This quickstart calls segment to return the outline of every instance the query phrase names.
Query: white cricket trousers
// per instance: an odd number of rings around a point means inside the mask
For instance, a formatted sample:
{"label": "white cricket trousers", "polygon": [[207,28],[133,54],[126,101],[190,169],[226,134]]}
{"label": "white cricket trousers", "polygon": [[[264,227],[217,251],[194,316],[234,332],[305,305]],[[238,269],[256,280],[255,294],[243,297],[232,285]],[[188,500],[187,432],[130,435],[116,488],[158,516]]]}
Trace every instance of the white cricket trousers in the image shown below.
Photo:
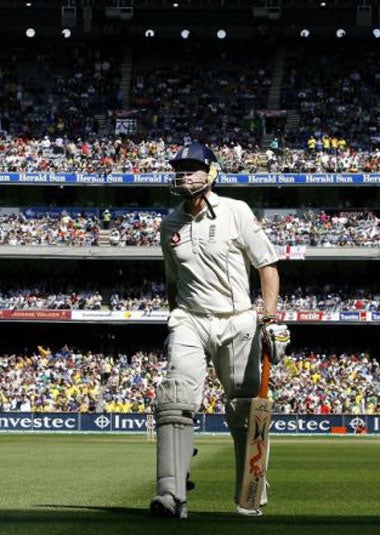
{"label": "white cricket trousers", "polygon": [[168,343],[168,365],[167,374],[168,378],[179,377],[187,383],[191,397],[188,401],[195,404],[199,407],[202,401],[205,378],[209,359],[213,362],[217,376],[221,383],[228,399],[250,398],[255,396],[259,390],[261,350],[260,345],[260,331],[257,327],[257,313],[252,309],[233,315],[216,315],[196,314],[177,308],[171,312],[168,323],[169,332]]}

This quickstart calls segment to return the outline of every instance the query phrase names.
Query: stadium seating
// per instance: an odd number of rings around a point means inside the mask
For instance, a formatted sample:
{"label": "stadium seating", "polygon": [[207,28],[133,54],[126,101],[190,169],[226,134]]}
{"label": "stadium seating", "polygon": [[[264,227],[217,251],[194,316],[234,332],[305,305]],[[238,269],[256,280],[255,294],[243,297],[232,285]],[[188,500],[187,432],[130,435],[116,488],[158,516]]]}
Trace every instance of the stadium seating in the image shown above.
{"label": "stadium seating", "polygon": [[[146,352],[140,351],[132,355],[106,355],[93,352],[74,351],[66,346],[56,351],[39,346],[38,351],[25,355],[0,355],[1,376],[0,381],[0,411],[65,412],[149,412],[153,410],[155,399],[155,388],[166,374],[166,360],[156,351]],[[365,352],[339,354],[298,351],[286,357],[281,364],[273,369],[271,387],[275,412],[307,414],[374,414],[380,410],[378,395],[380,387],[380,366],[378,361]],[[224,395],[214,369],[209,367],[202,404],[202,411],[211,414],[224,413]]]}

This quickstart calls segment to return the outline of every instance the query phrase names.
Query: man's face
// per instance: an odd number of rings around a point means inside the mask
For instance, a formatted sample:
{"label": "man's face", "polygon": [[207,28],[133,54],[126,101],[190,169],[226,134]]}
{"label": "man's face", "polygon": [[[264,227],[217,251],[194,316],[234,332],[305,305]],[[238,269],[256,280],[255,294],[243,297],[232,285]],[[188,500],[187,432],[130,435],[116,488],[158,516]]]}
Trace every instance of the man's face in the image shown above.
{"label": "man's face", "polygon": [[206,166],[199,162],[188,160],[184,160],[183,162],[179,162],[175,167],[175,177],[173,183],[173,193],[185,197],[192,197],[201,191],[203,191],[208,185],[208,171]]}

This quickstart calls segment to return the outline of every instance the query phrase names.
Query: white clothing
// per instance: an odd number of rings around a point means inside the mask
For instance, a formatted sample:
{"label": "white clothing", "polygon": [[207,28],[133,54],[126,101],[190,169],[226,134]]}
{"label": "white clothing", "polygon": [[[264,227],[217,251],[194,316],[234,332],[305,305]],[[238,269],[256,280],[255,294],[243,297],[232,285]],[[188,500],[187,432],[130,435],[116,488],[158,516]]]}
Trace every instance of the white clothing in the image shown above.
{"label": "white clothing", "polygon": [[[185,478],[191,458],[193,430],[187,425],[176,425],[176,417],[180,423],[188,412],[200,407],[209,359],[214,363],[216,373],[226,393],[226,420],[234,441],[236,464],[235,502],[240,496],[246,450],[247,424],[251,398],[257,394],[260,381],[261,337],[257,322],[257,314],[252,308],[250,296],[250,265],[259,268],[276,263],[278,259],[273,246],[262,229],[248,205],[242,201],[226,198],[210,193],[207,198],[217,217],[213,218],[207,205],[194,217],[184,211],[185,201],[161,222],[161,244],[164,256],[166,280],[171,292],[176,295],[176,306],[171,312],[168,323],[169,333],[167,348],[167,374],[160,386],[162,394],[158,402],[157,414],[161,415],[168,411],[166,418],[171,418],[171,427],[166,423],[158,426],[157,457],[157,488],[160,495],[170,492],[180,502],[186,501]],[[182,406],[182,398],[173,398],[173,384],[180,385],[179,392],[186,391],[186,412]],[[176,449],[172,444],[180,444],[182,439],[184,446]],[[168,463],[170,456],[177,459],[175,463]]]}
{"label": "white clothing", "polygon": [[195,218],[184,211],[184,202],[161,222],[161,245],[164,253],[166,277],[168,282],[177,286],[177,306],[195,313],[233,314],[251,309],[249,285],[251,264],[258,268],[277,262],[278,258],[273,246],[262,229],[248,205],[243,201],[225,198],[212,193],[208,198],[216,214],[216,219],[211,218],[207,206]]}

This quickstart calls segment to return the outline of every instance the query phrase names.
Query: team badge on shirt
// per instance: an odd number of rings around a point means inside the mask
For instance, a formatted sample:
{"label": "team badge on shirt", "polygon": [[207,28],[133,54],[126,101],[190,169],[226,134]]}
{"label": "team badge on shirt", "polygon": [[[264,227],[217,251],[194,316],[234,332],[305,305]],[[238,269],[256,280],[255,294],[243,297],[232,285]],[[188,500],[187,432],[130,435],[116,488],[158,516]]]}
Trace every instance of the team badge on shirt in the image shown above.
{"label": "team badge on shirt", "polygon": [[216,225],[212,224],[209,228],[209,241],[215,241],[216,237]]}
{"label": "team badge on shirt", "polygon": [[170,243],[172,247],[173,247],[177,246],[180,242],[181,240],[181,236],[179,232],[174,232],[170,238]]}

